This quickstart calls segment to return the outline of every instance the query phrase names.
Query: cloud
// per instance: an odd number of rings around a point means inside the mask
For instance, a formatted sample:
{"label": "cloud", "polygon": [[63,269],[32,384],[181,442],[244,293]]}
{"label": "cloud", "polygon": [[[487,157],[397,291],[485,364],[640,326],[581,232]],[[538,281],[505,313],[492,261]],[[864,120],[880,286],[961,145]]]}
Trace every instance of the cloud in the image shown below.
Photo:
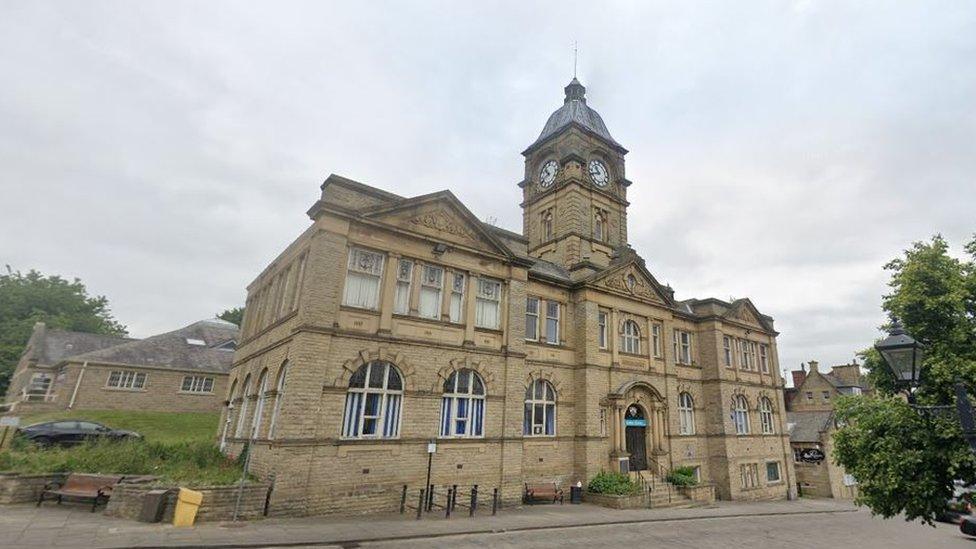
{"label": "cloud", "polygon": [[284,2],[264,5],[182,2],[36,2],[5,5],[0,18],[0,69],[5,84],[0,89],[0,257],[4,263],[82,278],[94,292],[108,295],[117,315],[138,337],[172,328],[243,302],[244,286],[309,223],[304,213],[331,171],[406,195],[450,188],[482,218],[494,216],[502,227],[520,229],[521,150],[535,139],[570,78],[573,40],[580,43],[580,76],[615,138],[629,148],[630,238],[659,278],[672,284],[680,297],[749,297],[778,322],[780,362],[786,368],[814,358],[829,364],[847,360],[876,337],[886,278],[880,267],[915,240],[940,232],[958,245],[972,235],[976,184],[976,7],[970,2],[944,2],[937,10],[913,2],[806,2],[758,4],[507,2],[481,4]]}

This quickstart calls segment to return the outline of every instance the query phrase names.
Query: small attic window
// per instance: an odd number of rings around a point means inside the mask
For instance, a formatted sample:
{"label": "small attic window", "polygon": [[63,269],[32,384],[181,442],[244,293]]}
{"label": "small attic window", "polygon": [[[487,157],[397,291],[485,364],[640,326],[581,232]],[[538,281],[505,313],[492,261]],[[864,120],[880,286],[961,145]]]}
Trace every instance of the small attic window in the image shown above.
{"label": "small attic window", "polygon": [[206,346],[206,342],[204,340],[191,338],[187,338],[186,340],[187,344],[191,345],[200,346]]}

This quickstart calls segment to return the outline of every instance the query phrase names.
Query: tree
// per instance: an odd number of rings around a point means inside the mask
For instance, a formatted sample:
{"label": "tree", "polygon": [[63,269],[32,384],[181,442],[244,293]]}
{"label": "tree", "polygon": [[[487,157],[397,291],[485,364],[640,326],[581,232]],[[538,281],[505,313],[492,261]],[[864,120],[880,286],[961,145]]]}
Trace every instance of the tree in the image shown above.
{"label": "tree", "polygon": [[215,316],[221,319],[232,323],[240,327],[243,319],[244,311],[244,307],[234,307],[236,308],[227,309]]}
{"label": "tree", "polygon": [[[879,396],[875,398],[846,397],[838,400],[835,411],[840,427],[835,435],[834,459],[859,481],[858,503],[887,518],[903,512],[908,520],[932,521],[953,493],[955,479],[976,484],[976,459],[962,437],[958,421],[953,413],[920,415],[903,400],[893,396],[896,392],[895,380],[876,351],[871,347],[860,354]],[[883,297],[883,309],[902,322],[910,334],[926,346],[926,354],[920,372],[924,384],[917,393],[918,404],[925,406],[954,404],[953,385],[961,380],[972,393],[976,385],[976,237],[965,249],[970,258],[963,260],[950,256],[948,243],[939,235],[928,242],[916,242],[899,258],[888,263],[884,268],[892,273],[889,285],[891,292]]]}
{"label": "tree", "polygon": [[69,281],[56,275],[45,276],[34,270],[24,274],[10,270],[8,265],[6,274],[0,275],[0,395],[5,394],[10,378],[31,334],[35,322],[45,322],[50,328],[123,336],[127,334],[125,326],[117,322],[111,315],[107,298],[103,296],[90,297],[84,284],[78,279]]}

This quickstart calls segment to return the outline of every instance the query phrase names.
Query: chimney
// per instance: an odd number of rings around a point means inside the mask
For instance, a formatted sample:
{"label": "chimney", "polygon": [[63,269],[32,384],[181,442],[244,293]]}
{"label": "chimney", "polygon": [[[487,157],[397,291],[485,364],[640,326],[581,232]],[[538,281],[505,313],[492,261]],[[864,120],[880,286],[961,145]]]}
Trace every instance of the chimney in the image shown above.
{"label": "chimney", "polygon": [[802,370],[796,371],[798,370],[794,370],[790,373],[792,373],[793,384],[794,388],[798,388],[802,385],[805,380],[806,376],[806,372]]}

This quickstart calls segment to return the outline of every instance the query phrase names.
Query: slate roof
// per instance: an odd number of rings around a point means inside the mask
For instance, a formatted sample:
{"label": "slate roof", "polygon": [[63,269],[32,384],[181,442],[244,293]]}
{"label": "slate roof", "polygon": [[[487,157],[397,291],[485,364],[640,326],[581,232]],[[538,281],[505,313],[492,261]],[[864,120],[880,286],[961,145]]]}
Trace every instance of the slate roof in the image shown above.
{"label": "slate roof", "polygon": [[833,411],[804,411],[800,412],[787,412],[787,422],[791,425],[790,436],[790,442],[821,442],[821,438],[820,433],[826,431],[833,420]]}
{"label": "slate roof", "polygon": [[612,138],[601,116],[593,109],[586,105],[585,87],[575,77],[565,89],[566,95],[564,105],[551,114],[543,130],[535,142],[525,150],[530,151],[566,127],[574,124],[588,132],[594,134],[615,147],[625,151],[623,147]]}
{"label": "slate roof", "polygon": [[53,329],[46,329],[42,340],[36,343],[37,347],[34,351],[34,356],[39,364],[48,366],[56,364],[65,358],[74,355],[96,351],[137,340],[120,336],[87,333]]}
{"label": "slate roof", "polygon": [[[202,372],[227,373],[232,368],[233,348],[227,349],[216,348],[238,338],[238,326],[216,318],[197,322],[174,331],[92,352],[70,357],[72,361],[81,362],[85,361],[178,370],[198,370]],[[199,340],[204,344],[194,344],[189,340]]]}

